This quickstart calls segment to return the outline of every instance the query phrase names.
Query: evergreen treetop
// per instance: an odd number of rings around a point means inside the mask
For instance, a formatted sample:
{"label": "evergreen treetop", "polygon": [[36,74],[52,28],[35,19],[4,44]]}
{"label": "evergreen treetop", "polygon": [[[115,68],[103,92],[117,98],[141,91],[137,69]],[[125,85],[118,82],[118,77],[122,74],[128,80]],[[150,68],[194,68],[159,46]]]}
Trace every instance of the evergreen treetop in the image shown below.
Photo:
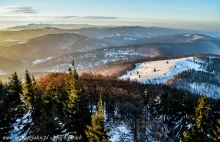
{"label": "evergreen treetop", "polygon": [[93,114],[91,117],[92,122],[91,126],[87,126],[87,130],[85,130],[87,136],[89,141],[92,142],[106,142],[110,139],[109,138],[107,135],[107,128],[105,128],[104,123],[104,110],[102,102],[102,98],[100,94],[100,97],[97,108],[96,114]]}

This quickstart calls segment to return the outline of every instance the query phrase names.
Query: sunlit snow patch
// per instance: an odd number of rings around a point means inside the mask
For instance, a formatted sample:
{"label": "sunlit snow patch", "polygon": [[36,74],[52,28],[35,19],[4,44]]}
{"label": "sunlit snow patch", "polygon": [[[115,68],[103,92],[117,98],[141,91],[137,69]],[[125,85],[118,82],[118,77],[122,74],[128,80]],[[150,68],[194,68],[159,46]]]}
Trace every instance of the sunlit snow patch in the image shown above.
{"label": "sunlit snow patch", "polygon": [[52,57],[49,57],[45,59],[37,59],[31,63],[34,65],[35,64],[38,64],[46,61],[52,59]]}
{"label": "sunlit snow patch", "polygon": [[[12,43],[13,44],[7,45],[9,47],[9,46],[12,46],[17,44],[25,44],[28,43],[28,41],[10,40],[10,39],[9,40],[4,40],[9,42],[15,42],[15,43]],[[16,42],[15,41],[16,41]]]}
{"label": "sunlit snow patch", "polygon": [[124,40],[137,40],[134,38],[124,38]]}
{"label": "sunlit snow patch", "polygon": [[153,61],[149,62],[139,63],[136,64],[136,68],[132,70],[127,72],[128,73],[120,77],[120,79],[125,79],[129,78],[132,80],[136,80],[142,83],[164,83],[175,75],[183,71],[190,70],[188,69],[202,70],[201,67],[204,63],[203,61],[194,58],[194,57],[191,57],[187,58],[175,59],[167,60]]}
{"label": "sunlit snow patch", "polygon": [[189,37],[187,36],[191,36],[191,34],[187,34],[183,36]]}
{"label": "sunlit snow patch", "polygon": [[5,75],[6,73],[4,71],[0,70],[0,75]]}

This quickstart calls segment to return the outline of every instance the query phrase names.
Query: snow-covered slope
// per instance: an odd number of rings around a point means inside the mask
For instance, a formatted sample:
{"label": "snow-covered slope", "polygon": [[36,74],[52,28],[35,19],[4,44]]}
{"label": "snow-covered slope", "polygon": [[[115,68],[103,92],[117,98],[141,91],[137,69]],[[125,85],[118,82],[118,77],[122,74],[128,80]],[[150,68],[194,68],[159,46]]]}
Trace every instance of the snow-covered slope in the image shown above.
{"label": "snow-covered slope", "polygon": [[180,73],[173,78],[167,81],[166,84],[168,85],[172,85],[178,88],[186,90],[194,94],[203,95],[205,94],[207,97],[216,98],[220,98],[220,57],[216,56],[207,56],[204,58],[201,59],[205,62],[202,66],[203,70],[202,71],[196,70],[185,71]]}
{"label": "snow-covered slope", "polygon": [[201,70],[201,65],[205,63],[204,62],[193,57],[188,57],[190,58],[173,59],[169,60],[164,60],[148,62],[140,63],[136,64],[135,70],[134,68],[133,70],[126,72],[128,73],[120,77],[120,79],[125,79],[129,78],[132,80],[136,80],[143,83],[164,83],[175,75],[183,71],[191,69],[200,70]]}

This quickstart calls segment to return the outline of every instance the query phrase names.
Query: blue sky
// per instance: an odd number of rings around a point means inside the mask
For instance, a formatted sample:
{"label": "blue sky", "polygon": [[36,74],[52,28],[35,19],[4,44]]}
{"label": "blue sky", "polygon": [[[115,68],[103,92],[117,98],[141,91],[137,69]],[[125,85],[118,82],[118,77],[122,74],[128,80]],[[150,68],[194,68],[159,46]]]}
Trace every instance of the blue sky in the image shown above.
{"label": "blue sky", "polygon": [[[0,16],[28,15],[45,16],[67,16],[71,15],[78,16],[112,16],[116,17],[139,18],[166,19],[188,20],[197,21],[220,21],[220,0],[0,0]],[[22,14],[22,9],[24,11]]]}

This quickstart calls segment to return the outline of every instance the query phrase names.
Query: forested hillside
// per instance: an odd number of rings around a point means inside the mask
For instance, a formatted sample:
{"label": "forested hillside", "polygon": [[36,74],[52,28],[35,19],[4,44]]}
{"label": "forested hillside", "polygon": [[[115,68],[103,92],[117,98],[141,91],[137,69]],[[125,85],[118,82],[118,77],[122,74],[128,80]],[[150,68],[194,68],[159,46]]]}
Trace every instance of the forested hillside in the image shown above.
{"label": "forested hillside", "polygon": [[220,76],[219,78],[220,72],[219,68],[220,62],[220,57],[218,56],[203,56],[199,57],[206,63],[202,63],[201,70],[197,70],[191,69],[181,72],[180,73],[176,75],[165,84],[167,84],[176,86],[176,87],[191,91],[193,93],[202,95],[205,94],[210,97],[216,98],[220,98],[219,94],[220,92]]}
{"label": "forested hillside", "polygon": [[0,127],[0,141],[29,141],[33,140],[58,141],[87,141],[94,142],[117,141],[151,141],[219,141],[220,137],[220,112],[220,100],[194,94],[165,85],[149,84],[141,84],[135,81],[125,80],[120,80],[114,77],[95,74],[84,74],[80,76],[77,73],[73,62],[67,73],[52,73],[36,81],[33,76],[26,70],[24,82],[22,82],[16,73],[12,74],[7,83],[0,83]]}

